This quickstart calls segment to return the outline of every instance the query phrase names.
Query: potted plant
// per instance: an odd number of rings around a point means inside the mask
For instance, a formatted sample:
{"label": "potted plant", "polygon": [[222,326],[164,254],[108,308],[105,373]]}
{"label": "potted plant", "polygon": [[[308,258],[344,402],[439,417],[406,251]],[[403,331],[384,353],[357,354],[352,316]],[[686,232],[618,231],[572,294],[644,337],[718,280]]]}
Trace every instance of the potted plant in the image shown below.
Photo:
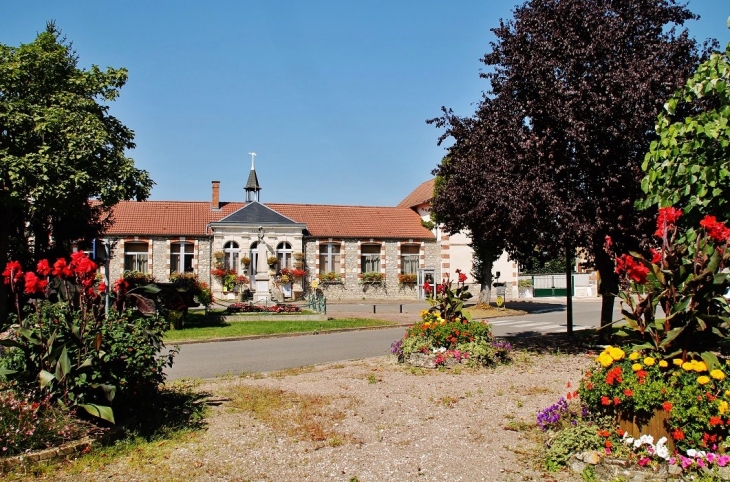
{"label": "potted plant", "polygon": [[224,252],[222,251],[217,251],[213,253],[215,259],[219,262],[220,262],[223,260],[224,256]]}
{"label": "potted plant", "polygon": [[270,267],[274,267],[278,262],[278,258],[275,256],[269,256],[267,259],[267,263]]}
{"label": "potted plant", "polygon": [[246,268],[250,265],[251,261],[251,260],[249,257],[245,256],[241,258],[241,264]]}

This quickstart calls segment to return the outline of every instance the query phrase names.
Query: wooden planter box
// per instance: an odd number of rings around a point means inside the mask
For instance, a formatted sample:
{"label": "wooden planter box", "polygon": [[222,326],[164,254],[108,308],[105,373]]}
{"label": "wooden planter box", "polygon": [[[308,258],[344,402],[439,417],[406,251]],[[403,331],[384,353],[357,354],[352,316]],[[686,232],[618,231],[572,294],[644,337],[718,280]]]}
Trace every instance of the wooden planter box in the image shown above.
{"label": "wooden planter box", "polygon": [[674,450],[674,444],[673,439],[667,428],[666,422],[669,418],[669,414],[663,410],[656,410],[650,417],[638,417],[633,414],[620,412],[619,415],[619,429],[626,432],[632,437],[636,439],[643,435],[653,435],[655,444],[662,436],[667,438],[667,446],[671,454]]}

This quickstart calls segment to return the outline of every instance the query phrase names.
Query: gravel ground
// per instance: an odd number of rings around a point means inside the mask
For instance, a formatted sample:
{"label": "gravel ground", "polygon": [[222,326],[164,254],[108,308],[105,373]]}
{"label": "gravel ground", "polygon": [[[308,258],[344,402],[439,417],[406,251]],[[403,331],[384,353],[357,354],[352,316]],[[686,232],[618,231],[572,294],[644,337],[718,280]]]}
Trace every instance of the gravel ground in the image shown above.
{"label": "gravel ground", "polygon": [[[140,463],[129,458],[118,459],[92,474],[55,475],[55,480],[156,481],[161,480],[230,481],[488,481],[569,480],[568,474],[546,474],[539,467],[539,449],[533,435],[536,412],[566,394],[568,381],[575,387],[584,369],[590,365],[592,356],[576,351],[576,344],[563,339],[564,347],[556,354],[515,351],[515,363],[491,369],[431,370],[415,369],[398,363],[390,356],[313,367],[289,372],[204,381],[199,388],[227,400],[212,409],[206,430],[184,441],[163,449],[162,455]],[[273,389],[285,396],[310,396],[327,403],[312,417],[312,422],[325,429],[326,434],[318,439],[292,433],[282,425],[292,414],[284,409],[278,421],[261,421],[247,411],[236,409],[236,397],[248,398],[247,390]],[[553,347],[561,341],[556,337],[548,343]],[[547,339],[540,337],[543,347]]]}

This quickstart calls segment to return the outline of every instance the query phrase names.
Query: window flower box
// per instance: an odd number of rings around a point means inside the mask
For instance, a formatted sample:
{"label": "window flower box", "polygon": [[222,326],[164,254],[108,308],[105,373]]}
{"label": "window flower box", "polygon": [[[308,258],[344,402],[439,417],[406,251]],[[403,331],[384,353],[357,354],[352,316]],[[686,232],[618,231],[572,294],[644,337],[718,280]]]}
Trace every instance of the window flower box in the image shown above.
{"label": "window flower box", "polygon": [[406,285],[414,285],[417,281],[417,275],[413,273],[409,273],[407,274],[399,274],[398,277],[399,284]]}
{"label": "window flower box", "polygon": [[367,272],[359,275],[360,280],[361,284],[381,285],[385,282],[385,277],[382,273],[378,272]]}

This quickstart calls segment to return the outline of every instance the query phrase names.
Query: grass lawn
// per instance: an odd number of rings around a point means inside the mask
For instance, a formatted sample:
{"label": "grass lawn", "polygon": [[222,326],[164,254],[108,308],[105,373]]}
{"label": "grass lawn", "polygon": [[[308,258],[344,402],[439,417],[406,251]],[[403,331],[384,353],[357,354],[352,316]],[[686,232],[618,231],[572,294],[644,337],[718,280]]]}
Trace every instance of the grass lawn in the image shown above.
{"label": "grass lawn", "polygon": [[318,321],[300,321],[293,319],[287,315],[281,315],[281,320],[271,321],[258,321],[254,319],[247,321],[237,321],[227,322],[221,317],[222,311],[209,312],[207,319],[203,311],[190,311],[187,316],[184,323],[184,328],[180,330],[170,330],[165,333],[164,342],[169,343],[184,341],[259,335],[268,335],[290,333],[305,333],[317,331],[324,331],[343,328],[358,328],[378,326],[394,326],[396,324],[388,321],[369,319],[341,319]]}

